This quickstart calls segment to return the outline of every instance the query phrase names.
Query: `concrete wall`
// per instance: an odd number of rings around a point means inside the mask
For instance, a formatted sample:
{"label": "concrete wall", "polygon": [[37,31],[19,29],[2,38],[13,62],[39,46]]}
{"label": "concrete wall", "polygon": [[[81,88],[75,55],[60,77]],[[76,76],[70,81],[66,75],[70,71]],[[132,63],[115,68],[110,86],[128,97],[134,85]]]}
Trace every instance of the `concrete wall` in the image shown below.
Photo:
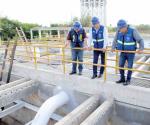
{"label": "concrete wall", "polygon": [[114,112],[115,110],[114,114],[111,119],[111,125],[149,125],[150,123],[150,109],[145,108],[131,105],[123,103],[117,102],[116,103],[115,108]]}
{"label": "concrete wall", "polygon": [[[99,94],[101,95],[101,101],[106,99],[107,98],[114,98],[115,102],[116,102],[115,111],[116,111],[113,117],[112,116],[112,120],[114,120],[114,116],[130,122],[134,121],[141,122],[143,119],[144,123],[144,124],[141,125],[149,125],[148,122],[150,123],[148,116],[149,116],[150,110],[149,112],[150,106],[150,89],[146,88],[139,87],[133,86],[126,86],[119,85],[109,81],[104,83],[103,80],[99,79],[92,80],[89,78],[81,76],[69,76],[69,75],[51,71],[45,70],[36,70],[33,68],[28,68],[21,65],[14,65],[13,72],[13,74],[23,77],[29,78],[34,80],[37,82],[35,83],[40,83],[39,90],[37,94],[33,95],[30,97],[23,99],[26,101],[32,104],[39,106],[49,97],[52,96],[52,90],[54,87],[59,85],[65,87],[63,88],[71,89],[75,95],[76,100],[78,105],[85,101],[88,97],[92,95]],[[67,111],[65,106],[60,110],[56,112],[62,115],[65,115],[69,112]],[[129,125],[127,124],[115,124],[115,121],[112,121],[112,125]],[[19,116],[18,120],[22,118],[23,114]],[[121,104],[123,104],[128,104],[125,106]],[[31,118],[34,116],[32,114]],[[144,120],[143,118],[144,115]]]}
{"label": "concrete wall", "polygon": [[118,101],[127,103],[139,106],[150,108],[150,99],[149,101],[150,95],[150,89],[136,86],[127,86],[127,87],[120,85],[118,85],[113,82],[107,81],[109,82],[104,83],[103,80],[99,79],[91,80],[90,78],[84,77],[64,75],[64,74],[56,72],[45,70],[36,70],[33,68],[29,68],[19,65],[21,66],[18,65],[14,66],[13,71],[14,74],[18,75],[35,80],[38,82],[43,82],[43,81],[50,85],[54,86],[58,86],[57,85],[68,87],[66,88],[71,89],[74,91],[81,92],[88,95],[99,94],[103,96],[101,97],[107,98],[112,97],[116,100]]}

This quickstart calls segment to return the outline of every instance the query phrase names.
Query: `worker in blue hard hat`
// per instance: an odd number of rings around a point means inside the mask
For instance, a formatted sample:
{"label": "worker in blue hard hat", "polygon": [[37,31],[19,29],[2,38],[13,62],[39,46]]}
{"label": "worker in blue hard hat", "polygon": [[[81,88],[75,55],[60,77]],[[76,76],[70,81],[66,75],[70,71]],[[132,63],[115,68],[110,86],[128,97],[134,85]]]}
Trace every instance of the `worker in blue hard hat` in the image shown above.
{"label": "worker in blue hard hat", "polygon": [[[128,64],[128,68],[132,68],[133,67],[133,63],[135,55],[135,53],[131,53],[130,51],[136,51],[137,47],[137,43],[139,43],[139,47],[137,51],[139,54],[143,52],[144,47],[144,43],[143,39],[140,35],[138,31],[134,28],[128,25],[126,21],[122,19],[118,21],[117,26],[117,30],[116,35],[113,42],[112,47],[112,51],[116,50],[115,49],[123,51],[125,51],[126,52],[121,52],[120,55],[119,62],[119,66],[120,68],[124,68],[126,61]],[[128,69],[127,78],[125,78],[125,74],[123,69],[120,69],[120,80],[115,82],[119,84],[122,83],[124,84],[122,85],[129,85],[131,80],[132,72],[133,71],[129,70]]]}
{"label": "worker in blue hard hat", "polygon": [[[86,49],[87,45],[87,38],[86,33],[81,24],[79,21],[75,21],[73,25],[73,27],[69,32],[67,37],[67,41],[65,45],[66,48],[70,43],[71,49],[72,47],[71,53],[72,51],[72,61],[76,61],[83,62],[83,50],[84,46]],[[71,75],[76,74],[77,72],[77,63],[73,62],[72,65],[72,70],[70,74]],[[79,62],[79,66],[78,67],[79,73],[77,74],[82,75],[83,65],[84,64],[80,64]]]}
{"label": "worker in blue hard hat", "polygon": [[[105,65],[105,52],[107,45],[108,40],[107,31],[106,27],[105,27],[102,25],[101,25],[98,17],[93,17],[91,23],[92,21],[92,27],[89,32],[89,48],[90,48],[89,50],[93,49],[91,48],[97,49],[101,49],[99,50],[93,50],[93,64],[98,64],[99,56],[101,56],[101,65]],[[100,67],[100,71],[98,74],[97,70],[97,66],[93,65],[93,74],[91,78],[94,79],[98,77],[99,78],[101,78],[104,72],[104,66],[102,66]]]}

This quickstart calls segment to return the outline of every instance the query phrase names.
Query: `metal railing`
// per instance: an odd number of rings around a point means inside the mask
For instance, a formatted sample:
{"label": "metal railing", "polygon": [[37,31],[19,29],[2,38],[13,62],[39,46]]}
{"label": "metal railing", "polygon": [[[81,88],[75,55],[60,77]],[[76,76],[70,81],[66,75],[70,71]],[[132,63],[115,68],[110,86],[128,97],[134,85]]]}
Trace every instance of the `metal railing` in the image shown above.
{"label": "metal railing", "polygon": [[[87,65],[92,66],[102,66],[105,68],[104,75],[104,81],[108,80],[107,79],[107,68],[111,68],[115,69],[116,75],[119,69],[127,70],[130,70],[136,72],[148,74],[150,74],[150,71],[144,70],[140,70],[132,68],[122,68],[118,66],[118,62],[119,62],[118,56],[120,52],[131,53],[139,53],[136,51],[121,51],[115,50],[114,53],[116,53],[115,59],[112,59],[108,58],[108,52],[109,54],[111,50],[109,46],[105,51],[105,63],[104,65],[98,64],[94,64],[91,62],[84,62],[86,61],[81,62],[77,61],[72,61],[70,58],[72,57],[67,53],[66,52],[67,50],[71,50],[71,48],[66,48],[62,45],[49,45],[49,44],[44,42],[44,43],[39,44],[35,43],[23,44],[18,42],[18,47],[30,46],[32,49],[31,54],[26,53],[26,51],[24,50],[16,50],[16,56],[21,57],[28,58],[32,58],[32,63],[33,62],[36,69],[38,69],[38,64],[41,63],[39,60],[39,59],[43,59],[48,61],[46,62],[42,62],[42,63],[46,64],[50,64],[50,61],[57,61],[61,62],[61,64],[63,68],[63,73],[66,73],[66,64],[70,63],[74,63]],[[150,49],[148,48],[146,48],[142,54],[146,55],[150,55]],[[49,51],[51,49],[58,49],[60,50],[59,54],[57,53],[53,53]],[[150,63],[138,62],[135,64],[150,66]],[[115,65],[113,67],[112,65],[108,65],[107,61],[114,61],[115,63]],[[84,58],[89,60],[93,58],[91,54],[90,56],[85,56]],[[44,52],[37,52],[37,48],[43,48]],[[89,51],[82,48],[73,48],[77,50]],[[93,47],[92,51],[94,50],[98,51],[102,51],[104,49],[94,49]],[[5,49],[4,47],[0,47],[0,51],[4,50]],[[9,49],[9,52],[11,49],[11,45]],[[31,61],[31,60],[26,59],[28,60],[26,61]],[[53,56],[55,58],[50,58]],[[42,55],[44,56],[41,56]],[[68,58],[70,59],[67,59]]]}

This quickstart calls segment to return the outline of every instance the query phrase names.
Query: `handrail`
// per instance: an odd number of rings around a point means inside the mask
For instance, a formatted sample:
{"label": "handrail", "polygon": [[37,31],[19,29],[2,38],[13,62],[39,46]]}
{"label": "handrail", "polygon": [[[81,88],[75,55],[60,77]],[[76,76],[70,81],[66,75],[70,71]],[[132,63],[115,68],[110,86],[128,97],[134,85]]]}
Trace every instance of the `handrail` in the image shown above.
{"label": "handrail", "polygon": [[[17,46],[19,47],[30,46],[32,49],[33,47],[32,52],[24,53],[27,51],[23,50],[16,50],[16,56],[27,57],[29,57],[33,59],[35,66],[36,69],[38,69],[38,66],[37,66],[40,61],[38,60],[41,59],[48,60],[48,63],[51,61],[61,61],[62,63],[63,68],[63,72],[66,73],[66,63],[73,63],[89,65],[94,66],[92,65],[99,66],[103,66],[105,68],[104,77],[105,82],[107,78],[107,68],[112,68],[116,70],[116,74],[118,70],[118,69],[129,70],[142,73],[150,74],[150,71],[134,69],[135,68],[129,69],[131,68],[122,68],[118,66],[118,53],[122,52],[127,53],[139,53],[136,51],[125,51],[115,50],[114,53],[116,53],[116,58],[114,59],[109,59],[107,55],[111,50],[109,47],[105,50],[105,63],[106,61],[105,65],[98,64],[94,64],[89,62],[83,62],[73,61],[69,59],[65,59],[72,56],[68,55],[65,51],[67,50],[71,50],[72,48],[65,48],[64,45],[48,45],[48,43],[42,44],[43,43],[36,45],[38,44],[31,44],[33,43],[25,44],[20,44],[20,42]],[[59,54],[54,53],[50,53],[49,50],[50,49],[60,49],[60,53]],[[150,48],[146,48],[142,54],[149,55],[150,55]],[[111,66],[107,64],[107,60],[111,61],[115,61],[115,66]],[[150,66],[150,63],[139,62],[135,62],[135,64],[144,65]],[[43,52],[38,52],[37,53],[36,48],[43,48],[46,50]],[[83,48],[74,48],[72,49],[81,50],[88,51]],[[98,49],[92,48],[92,50],[103,51],[104,51],[104,49]],[[37,56],[37,54],[42,54],[45,56],[39,57]],[[60,56],[60,58],[50,58],[53,56]],[[91,59],[91,56],[86,56],[83,58]],[[27,54],[32,53],[33,53],[32,56]],[[43,62],[40,62],[46,64],[48,64],[44,62]],[[8,50],[10,51],[11,49],[9,48]],[[2,49],[1,47],[0,50]]]}

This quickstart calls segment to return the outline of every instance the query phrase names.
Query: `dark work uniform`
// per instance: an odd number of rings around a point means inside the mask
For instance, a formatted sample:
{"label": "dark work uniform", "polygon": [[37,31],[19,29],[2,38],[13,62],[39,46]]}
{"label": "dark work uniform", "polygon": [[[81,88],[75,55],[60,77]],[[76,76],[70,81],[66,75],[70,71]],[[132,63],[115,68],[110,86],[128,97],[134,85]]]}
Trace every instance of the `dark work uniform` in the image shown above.
{"label": "dark work uniform", "polygon": [[[103,37],[104,30],[104,26],[101,25],[99,29],[97,30],[96,31],[93,27],[92,30],[92,39],[94,46],[95,49],[102,49],[104,46],[104,35]],[[93,53],[93,58],[94,56],[93,61],[94,64],[98,64],[98,61],[100,55],[101,57],[101,64],[104,65],[105,65],[105,52],[104,52],[100,50],[94,50]],[[93,75],[96,76],[97,76],[97,66],[93,66]],[[101,76],[104,72],[104,68],[102,65],[100,68],[100,74]]]}
{"label": "dark work uniform", "polygon": [[[71,45],[70,43],[72,50],[71,49],[72,55],[72,61],[76,61],[78,60],[79,62],[83,62],[83,50],[75,49],[73,48],[83,48],[84,44],[84,40],[86,37],[86,33],[84,29],[80,29],[80,30],[81,31],[77,32],[73,29],[71,29],[68,34],[67,40],[70,40],[71,41]],[[76,72],[77,63],[72,63],[72,72]],[[83,68],[83,64],[79,64],[78,68],[80,73],[81,71],[82,73]]]}

